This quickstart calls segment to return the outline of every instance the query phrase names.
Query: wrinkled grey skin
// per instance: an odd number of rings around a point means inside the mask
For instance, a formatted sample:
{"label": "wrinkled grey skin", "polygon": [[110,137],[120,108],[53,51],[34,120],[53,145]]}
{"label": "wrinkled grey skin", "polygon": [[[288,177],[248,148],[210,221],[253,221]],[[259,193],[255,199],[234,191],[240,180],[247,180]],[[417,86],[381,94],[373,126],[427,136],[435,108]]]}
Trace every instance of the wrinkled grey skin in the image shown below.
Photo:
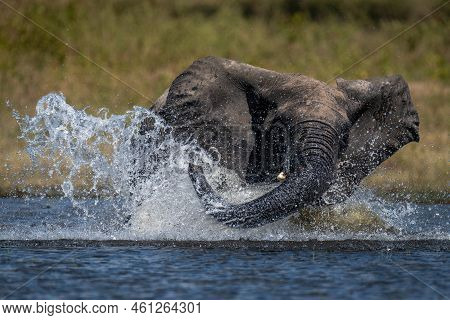
{"label": "wrinkled grey skin", "polygon": [[199,197],[209,213],[218,220],[232,227],[255,227],[278,220],[305,206],[331,204],[345,200],[360,182],[380,164],[408,142],[419,141],[418,128],[419,124],[418,115],[412,103],[407,83],[400,75],[366,80],[349,80],[337,79],[337,89],[305,75],[280,73],[225,59],[213,57],[206,57],[196,61],[177,77],[166,92],[155,102],[153,109],[172,127],[175,137],[184,140],[194,139],[205,149],[219,156],[221,165],[235,171],[248,183],[274,182],[278,173],[284,171],[287,175],[287,179],[271,191],[259,198],[243,204],[229,204],[213,190],[205,178],[201,167],[190,165],[189,173]]}

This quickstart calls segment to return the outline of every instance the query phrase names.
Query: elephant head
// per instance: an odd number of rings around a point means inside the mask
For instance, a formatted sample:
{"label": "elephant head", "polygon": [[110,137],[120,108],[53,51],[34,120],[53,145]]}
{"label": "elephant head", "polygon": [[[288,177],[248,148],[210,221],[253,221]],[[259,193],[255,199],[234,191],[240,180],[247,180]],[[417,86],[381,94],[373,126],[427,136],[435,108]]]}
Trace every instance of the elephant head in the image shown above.
{"label": "elephant head", "polygon": [[[208,57],[197,60],[186,70],[176,78],[169,89],[155,105],[155,109],[169,124],[185,133],[194,128],[201,128],[206,123],[213,123],[226,128],[235,127],[240,129],[237,134],[230,133],[230,143],[223,146],[215,145],[224,159],[230,158],[225,155],[236,146],[235,141],[246,140],[244,155],[239,156],[248,162],[252,155],[258,151],[258,139],[255,135],[255,128],[259,126],[268,131],[275,126],[281,126],[286,134],[283,141],[284,149],[282,165],[279,169],[288,168],[287,176],[283,183],[257,199],[241,204],[228,203],[212,189],[204,175],[201,167],[191,164],[188,170],[196,192],[210,215],[229,226],[246,228],[259,226],[285,217],[297,209],[317,203],[336,180],[336,168],[346,149],[351,129],[371,105],[368,98],[372,88],[366,83],[347,83],[345,90],[329,86],[322,82],[297,74],[280,73],[221,58]],[[230,167],[229,163],[225,160],[224,165]],[[202,146],[208,148],[210,144]]]}

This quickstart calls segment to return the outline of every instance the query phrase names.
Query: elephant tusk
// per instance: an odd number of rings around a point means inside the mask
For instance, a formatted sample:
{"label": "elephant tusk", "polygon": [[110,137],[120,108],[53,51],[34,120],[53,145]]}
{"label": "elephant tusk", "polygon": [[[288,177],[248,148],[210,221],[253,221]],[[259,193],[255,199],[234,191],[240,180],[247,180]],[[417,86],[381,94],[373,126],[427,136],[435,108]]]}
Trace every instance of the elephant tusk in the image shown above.
{"label": "elephant tusk", "polygon": [[277,177],[277,179],[279,182],[283,182],[287,177],[287,176],[283,171],[279,173]]}

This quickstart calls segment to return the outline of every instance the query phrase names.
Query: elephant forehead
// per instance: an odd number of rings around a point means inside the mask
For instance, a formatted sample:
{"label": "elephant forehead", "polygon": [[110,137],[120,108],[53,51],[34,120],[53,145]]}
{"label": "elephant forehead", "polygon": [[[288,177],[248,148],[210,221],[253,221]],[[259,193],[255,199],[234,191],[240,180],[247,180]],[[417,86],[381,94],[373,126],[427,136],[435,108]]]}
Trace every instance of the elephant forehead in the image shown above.
{"label": "elephant forehead", "polygon": [[332,103],[324,103],[323,101],[315,100],[310,100],[303,104],[293,106],[283,114],[283,118],[285,118],[287,123],[297,126],[298,125],[302,126],[303,123],[308,122],[320,122],[328,125],[339,132],[344,128],[348,127],[350,122],[345,111],[336,102]]}

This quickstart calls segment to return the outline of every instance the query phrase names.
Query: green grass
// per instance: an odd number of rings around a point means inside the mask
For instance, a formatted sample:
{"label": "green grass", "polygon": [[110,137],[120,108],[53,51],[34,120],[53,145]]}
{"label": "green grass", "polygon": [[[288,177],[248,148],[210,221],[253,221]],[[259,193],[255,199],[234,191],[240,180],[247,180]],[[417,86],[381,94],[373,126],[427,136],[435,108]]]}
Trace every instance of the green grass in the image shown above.
{"label": "green grass", "polygon": [[[107,106],[114,113],[121,113],[135,105],[150,105],[170,84],[174,77],[198,57],[209,55],[221,56],[280,71],[297,72],[326,81],[339,74],[350,65],[421,18],[445,1],[389,1],[385,0],[357,1],[342,0],[296,1],[291,0],[269,1],[236,0],[232,1],[209,0],[205,1],[125,1],[121,0],[73,1],[66,0],[12,1],[8,3],[108,70],[146,97],[141,96],[0,3],[0,100],[8,100],[20,113],[33,114],[35,104],[40,97],[52,91],[62,91],[70,104],[80,107],[90,105],[93,113],[98,107]],[[412,95],[421,117],[421,143],[408,145],[385,164],[366,182],[381,192],[413,193],[419,197],[447,201],[448,119],[450,72],[450,50],[449,35],[450,4],[443,9],[344,74],[343,78],[364,78],[390,74],[402,74],[411,85]],[[32,191],[58,182],[45,180],[36,175],[30,178],[25,170],[29,163],[25,155],[16,153],[24,146],[17,141],[18,127],[8,108],[1,106],[0,111],[0,163],[7,165],[0,167],[0,194],[18,193],[28,185]]]}

